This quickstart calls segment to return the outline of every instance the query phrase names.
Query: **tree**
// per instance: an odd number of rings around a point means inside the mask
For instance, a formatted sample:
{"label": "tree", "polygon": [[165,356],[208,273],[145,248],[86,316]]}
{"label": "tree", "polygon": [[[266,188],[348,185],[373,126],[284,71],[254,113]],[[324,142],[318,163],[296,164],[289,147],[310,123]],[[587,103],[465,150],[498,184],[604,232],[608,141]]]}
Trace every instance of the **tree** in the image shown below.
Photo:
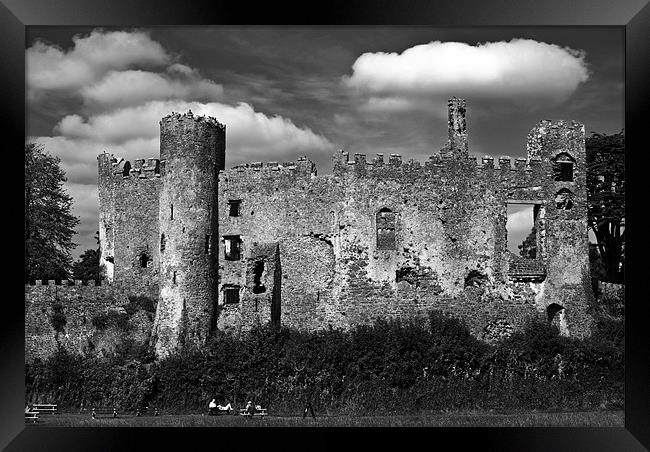
{"label": "tree", "polygon": [[[99,264],[100,252],[99,248],[95,249],[88,249],[82,253],[78,261],[73,264],[73,278],[77,280],[95,280],[99,285],[100,279],[100,266]],[[99,233],[97,230],[95,238],[99,246]]]}
{"label": "tree", "polygon": [[72,242],[75,227],[79,222],[78,218],[71,214],[72,199],[63,188],[63,184],[66,180],[65,173],[60,167],[60,159],[47,154],[41,145],[28,142],[25,146],[25,282],[36,279],[69,279],[72,262],[71,250],[77,245]]}
{"label": "tree", "polygon": [[520,256],[524,258],[532,259],[536,258],[537,245],[536,234],[536,228],[534,225],[530,233],[520,245],[518,245]]}
{"label": "tree", "polygon": [[599,252],[605,267],[606,277],[610,282],[623,282],[624,256],[624,234],[625,206],[624,202],[625,192],[624,149],[625,145],[624,130],[616,134],[608,135],[591,132],[591,136],[586,139],[586,145],[588,216],[589,225],[596,237]]}

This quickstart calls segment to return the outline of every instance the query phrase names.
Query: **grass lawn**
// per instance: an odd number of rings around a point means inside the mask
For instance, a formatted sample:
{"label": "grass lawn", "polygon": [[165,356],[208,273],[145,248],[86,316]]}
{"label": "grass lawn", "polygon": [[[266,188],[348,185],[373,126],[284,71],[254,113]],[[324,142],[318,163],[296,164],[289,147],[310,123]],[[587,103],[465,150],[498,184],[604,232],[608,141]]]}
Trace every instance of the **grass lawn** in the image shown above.
{"label": "grass lawn", "polygon": [[533,412],[504,414],[482,413],[426,413],[410,415],[375,416],[318,416],[314,419],[297,416],[275,416],[271,414],[263,418],[257,417],[251,418],[235,415],[208,416],[199,414],[184,415],[180,414],[137,417],[131,414],[119,415],[117,419],[107,418],[92,419],[89,413],[85,414],[62,413],[57,415],[40,415],[38,424],[27,424],[28,429],[43,426],[85,427],[308,427],[471,427],[552,427],[559,426],[582,427],[624,427],[624,411],[613,411],[559,412]]}

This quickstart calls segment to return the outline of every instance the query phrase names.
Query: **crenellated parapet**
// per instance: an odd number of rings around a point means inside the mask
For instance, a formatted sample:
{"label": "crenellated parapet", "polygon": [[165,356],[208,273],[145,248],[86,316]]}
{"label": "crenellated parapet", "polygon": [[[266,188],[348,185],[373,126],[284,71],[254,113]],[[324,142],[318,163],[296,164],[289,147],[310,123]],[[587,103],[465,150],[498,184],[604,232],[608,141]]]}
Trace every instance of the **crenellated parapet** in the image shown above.
{"label": "crenellated parapet", "polygon": [[500,178],[530,180],[542,176],[541,170],[542,162],[539,158],[526,159],[503,156],[497,159],[491,156],[486,156],[479,159],[475,156],[469,155],[461,158],[445,153],[438,153],[431,156],[424,164],[414,159],[403,160],[401,154],[390,154],[387,162],[384,161],[384,154],[379,153],[369,162],[365,154],[357,153],[350,160],[348,152],[340,150],[333,157],[333,173],[337,176],[352,174],[358,177],[385,178],[426,177],[442,176],[451,172],[464,173],[468,175],[491,178]]}
{"label": "crenellated parapet", "polygon": [[28,286],[75,286],[95,286],[97,282],[93,279],[89,280],[36,280],[25,286]]}
{"label": "crenellated parapet", "polygon": [[315,163],[305,156],[301,156],[296,161],[276,162],[278,161],[264,162],[254,162],[237,165],[229,169],[219,171],[219,181],[224,181],[228,179],[235,180],[270,178],[281,178],[285,177],[310,179],[317,176],[317,171]]}
{"label": "crenellated parapet", "polygon": [[113,179],[153,179],[161,177],[161,164],[160,159],[152,157],[145,159],[136,159],[132,162],[121,157],[117,157],[112,154],[103,153],[98,156],[100,175]]}
{"label": "crenellated parapet", "polygon": [[215,118],[210,116],[202,115],[194,115],[190,109],[187,113],[183,113],[173,112],[162,118],[160,122],[161,127],[164,123],[184,122],[193,121],[196,123],[204,123],[210,126],[215,127],[222,131],[225,131],[225,125],[221,123]]}

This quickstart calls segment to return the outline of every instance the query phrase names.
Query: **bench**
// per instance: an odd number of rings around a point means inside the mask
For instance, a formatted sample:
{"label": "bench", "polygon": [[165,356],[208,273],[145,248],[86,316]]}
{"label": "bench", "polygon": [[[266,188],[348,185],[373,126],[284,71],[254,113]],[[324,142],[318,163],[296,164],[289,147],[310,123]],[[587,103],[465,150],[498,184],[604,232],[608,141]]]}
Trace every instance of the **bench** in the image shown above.
{"label": "bench", "polygon": [[139,417],[144,415],[148,415],[159,416],[159,412],[157,408],[155,407],[152,408],[148,407],[143,407],[145,408],[140,408],[136,410],[136,417]]}
{"label": "bench", "polygon": [[[267,415],[267,409],[262,408],[258,406],[256,406],[252,414],[253,416],[257,415],[263,417]],[[248,411],[244,408],[243,408],[239,410],[240,412],[239,414],[242,416],[251,416],[251,413],[247,412]]]}
{"label": "bench", "polygon": [[27,411],[26,413],[25,411],[25,422],[28,423],[37,423],[38,421],[38,412],[31,411]]}
{"label": "bench", "polygon": [[116,408],[112,407],[101,407],[97,408],[92,408],[91,416],[94,419],[101,417],[116,418],[117,418],[117,412]]}
{"label": "bench", "polygon": [[57,404],[33,404],[31,410],[32,411],[36,412],[39,414],[58,414],[58,411]]}

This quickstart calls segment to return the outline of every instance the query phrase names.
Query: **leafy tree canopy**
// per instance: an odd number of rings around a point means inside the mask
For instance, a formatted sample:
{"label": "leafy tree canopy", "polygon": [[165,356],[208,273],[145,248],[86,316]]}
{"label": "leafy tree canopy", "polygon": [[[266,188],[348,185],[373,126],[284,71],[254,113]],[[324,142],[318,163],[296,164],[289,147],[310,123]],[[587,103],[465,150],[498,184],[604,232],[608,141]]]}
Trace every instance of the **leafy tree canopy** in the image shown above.
{"label": "leafy tree canopy", "polygon": [[77,245],[71,241],[79,219],[71,214],[72,198],[65,191],[63,185],[66,180],[65,174],[60,165],[60,159],[47,154],[41,145],[29,142],[25,146],[25,282],[36,279],[65,279],[71,275],[72,258],[70,251]]}
{"label": "leafy tree canopy", "polygon": [[612,282],[623,282],[624,257],[625,184],[624,153],[625,143],[624,130],[616,134],[610,135],[593,133],[586,140],[588,215],[589,225],[596,237],[599,251],[606,269],[607,279]]}

